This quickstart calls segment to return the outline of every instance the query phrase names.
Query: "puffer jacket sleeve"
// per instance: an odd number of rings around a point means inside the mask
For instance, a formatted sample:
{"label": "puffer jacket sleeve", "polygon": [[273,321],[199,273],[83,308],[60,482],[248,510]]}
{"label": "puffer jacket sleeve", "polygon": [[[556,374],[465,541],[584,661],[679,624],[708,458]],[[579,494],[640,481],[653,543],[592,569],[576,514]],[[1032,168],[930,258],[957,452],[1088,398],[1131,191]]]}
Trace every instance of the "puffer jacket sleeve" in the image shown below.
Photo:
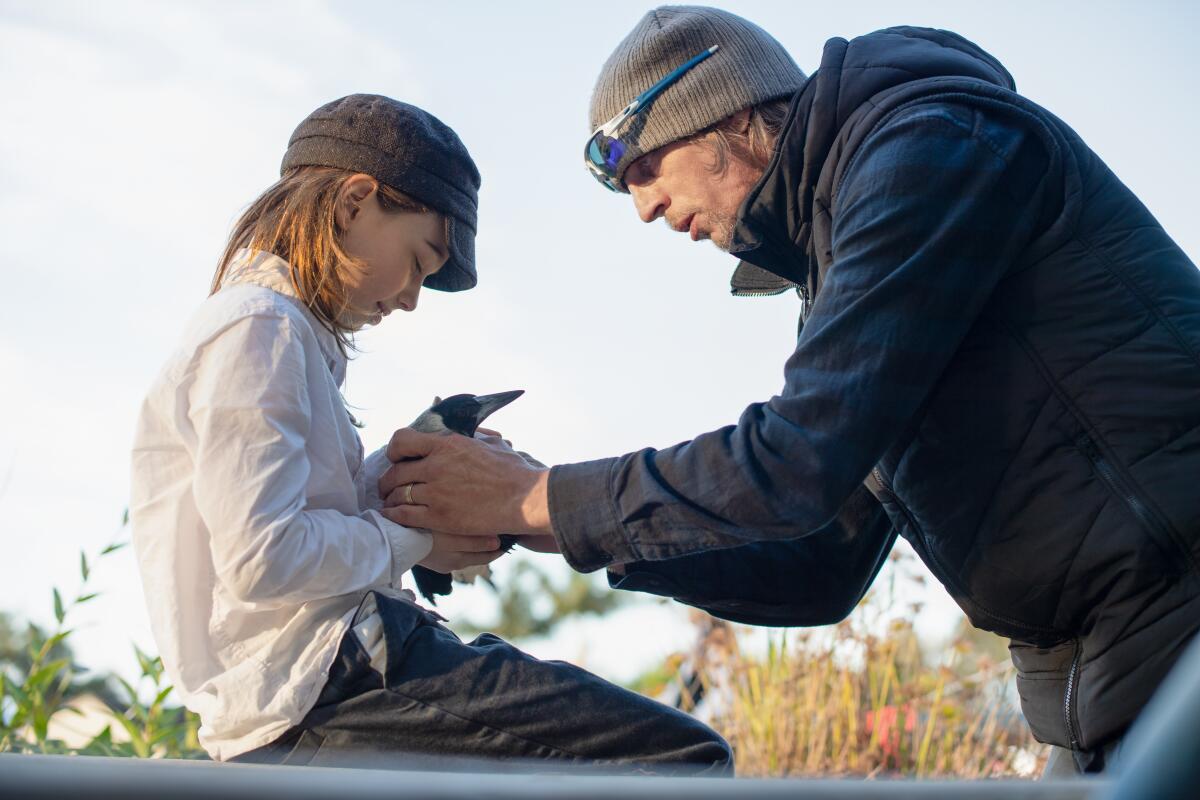
{"label": "puffer jacket sleeve", "polygon": [[611,569],[608,576],[611,588],[658,594],[701,609],[717,617],[745,624],[779,626],[810,626],[830,624],[844,619],[863,597],[886,560],[897,534],[880,505],[864,486],[854,492],[833,521],[818,532],[799,539],[755,543],[732,548],[697,553],[669,560],[634,562]]}
{"label": "puffer jacket sleeve", "polygon": [[549,500],[553,529],[570,565],[583,572],[616,563],[662,560],[759,541],[787,541],[823,530],[911,421],[981,311],[998,280],[1035,238],[1047,158],[1042,141],[1017,125],[988,120],[978,112],[931,104],[900,113],[865,140],[848,166],[832,212],[833,258],[786,370],[782,394],[748,408],[737,423],[665,450],[648,449],[615,458],[556,467],[550,475]]}

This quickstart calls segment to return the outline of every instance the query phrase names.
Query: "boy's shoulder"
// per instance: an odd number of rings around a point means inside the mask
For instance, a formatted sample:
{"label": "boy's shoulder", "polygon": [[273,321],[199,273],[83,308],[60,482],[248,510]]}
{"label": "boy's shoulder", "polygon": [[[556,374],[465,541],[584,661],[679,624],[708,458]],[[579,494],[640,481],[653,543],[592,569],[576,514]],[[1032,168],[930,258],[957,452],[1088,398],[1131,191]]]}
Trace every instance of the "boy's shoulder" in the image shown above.
{"label": "boy's shoulder", "polygon": [[224,334],[247,320],[254,320],[256,324],[256,335],[270,334],[271,328],[276,328],[280,337],[287,336],[300,339],[305,345],[319,348],[319,342],[303,308],[289,298],[271,289],[248,283],[239,283],[225,286],[204,300],[185,323],[181,338],[164,365],[160,378],[171,382],[190,371],[207,346],[220,338]]}
{"label": "boy's shoulder", "polygon": [[303,309],[293,300],[269,288],[249,283],[241,283],[226,286],[207,298],[190,318],[184,330],[183,349],[187,351],[197,350],[227,330],[248,319],[257,318],[275,321],[281,329],[289,328],[306,338],[313,335],[312,328]]}

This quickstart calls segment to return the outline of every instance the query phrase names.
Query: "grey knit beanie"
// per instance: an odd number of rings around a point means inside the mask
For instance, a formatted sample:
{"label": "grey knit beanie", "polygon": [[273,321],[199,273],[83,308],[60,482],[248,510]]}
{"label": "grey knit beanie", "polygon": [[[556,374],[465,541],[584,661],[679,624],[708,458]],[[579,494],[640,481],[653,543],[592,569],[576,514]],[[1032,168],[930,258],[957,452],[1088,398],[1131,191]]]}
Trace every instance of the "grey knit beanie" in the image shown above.
{"label": "grey knit beanie", "polygon": [[446,216],[449,230],[449,259],[445,267],[425,279],[424,287],[445,291],[461,291],[476,286],[475,243],[480,175],[466,148],[454,131],[425,110],[381,95],[355,94],[327,103],[310,114],[293,132],[281,165],[281,174],[296,167],[312,165],[335,167],[365,173]]}
{"label": "grey knit beanie", "polygon": [[609,120],[641,93],[684,62],[713,45],[719,45],[718,51],[682,76],[616,134],[630,148],[617,167],[617,180],[624,189],[623,175],[629,164],[639,156],[708,128],[740,110],[795,93],[807,78],[778,41],[750,21],[720,9],[699,6],[663,6],[648,12],[618,46],[604,64],[592,94],[589,133]]}

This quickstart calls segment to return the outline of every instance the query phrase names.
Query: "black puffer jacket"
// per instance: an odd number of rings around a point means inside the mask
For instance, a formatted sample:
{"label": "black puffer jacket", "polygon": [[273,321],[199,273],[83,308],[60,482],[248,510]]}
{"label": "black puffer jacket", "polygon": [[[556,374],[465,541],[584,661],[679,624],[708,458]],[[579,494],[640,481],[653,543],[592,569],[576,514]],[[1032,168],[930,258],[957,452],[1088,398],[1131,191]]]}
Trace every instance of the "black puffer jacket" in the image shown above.
{"label": "black puffer jacket", "polygon": [[[551,481],[551,508],[564,552],[579,569],[636,560],[613,574],[614,586],[663,593],[736,619],[769,625],[830,621],[850,609],[874,576],[898,529],[976,624],[1010,638],[1026,717],[1038,739],[1082,751],[1096,748],[1124,732],[1200,624],[1200,273],[1135,197],[1064,123],[1014,92],[1010,77],[994,59],[960,37],[940,31],[900,28],[827,44],[820,69],[796,97],[776,158],[743,207],[735,245],[744,261],[734,286],[768,291],[796,283],[812,302],[782,396],[748,410],[738,425],[674,448],[556,470]],[[587,502],[592,522],[571,515],[571,502]],[[607,502],[612,516],[595,514]]]}

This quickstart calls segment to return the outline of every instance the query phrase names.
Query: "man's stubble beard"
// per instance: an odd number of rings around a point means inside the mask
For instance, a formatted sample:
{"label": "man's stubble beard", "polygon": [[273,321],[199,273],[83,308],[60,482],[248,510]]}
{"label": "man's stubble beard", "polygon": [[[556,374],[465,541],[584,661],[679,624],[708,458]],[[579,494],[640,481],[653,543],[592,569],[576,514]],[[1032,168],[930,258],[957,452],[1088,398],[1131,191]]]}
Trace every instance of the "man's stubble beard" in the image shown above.
{"label": "man's stubble beard", "polygon": [[740,210],[751,190],[761,179],[765,172],[766,164],[747,164],[742,161],[739,165],[745,172],[742,196],[733,213],[709,213],[710,227],[709,238],[715,247],[724,252],[728,253],[731,249]]}
{"label": "man's stubble beard", "polygon": [[713,218],[710,239],[713,245],[718,249],[724,252],[729,252],[732,245],[733,234],[736,223],[736,218],[732,216],[723,215]]}

